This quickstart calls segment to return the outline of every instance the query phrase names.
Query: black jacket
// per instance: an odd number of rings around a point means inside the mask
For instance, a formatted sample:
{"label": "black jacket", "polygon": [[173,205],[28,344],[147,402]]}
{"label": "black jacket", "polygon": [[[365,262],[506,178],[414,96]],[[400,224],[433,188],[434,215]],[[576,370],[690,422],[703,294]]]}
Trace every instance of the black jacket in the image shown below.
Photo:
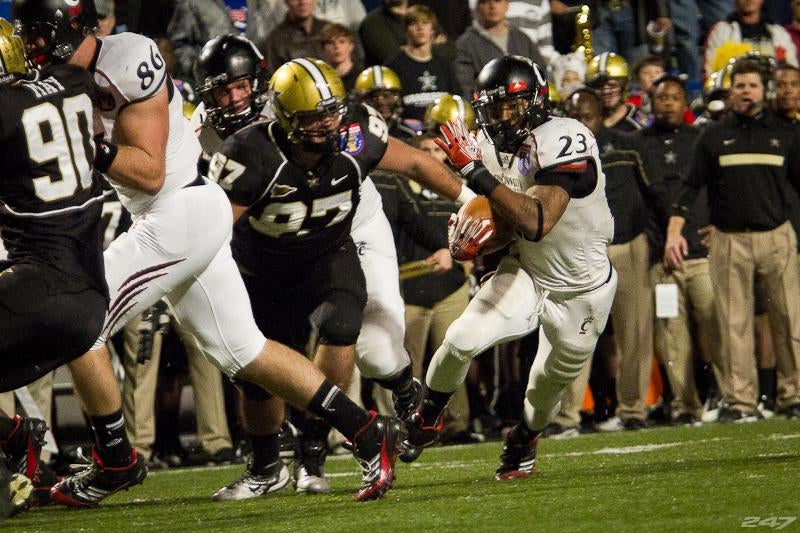
{"label": "black jacket", "polygon": [[[648,178],[652,184],[664,184],[668,194],[667,206],[675,201],[683,180],[687,177],[691,163],[694,146],[701,131],[682,123],[677,129],[667,129],[654,125],[634,133],[640,145],[640,152]],[[689,212],[682,232],[689,245],[688,260],[707,256],[708,251],[700,242],[701,238],[696,231],[709,224],[709,216],[706,189],[702,188]],[[654,249],[659,253],[663,252],[668,220],[666,209],[655,219],[656,227],[653,233],[648,232]]]}
{"label": "black jacket", "polygon": [[703,130],[698,139],[690,171],[672,208],[672,214],[687,217],[701,188],[707,184],[711,223],[722,231],[735,232],[772,230],[790,218],[793,191],[789,188],[800,183],[800,137],[796,128],[790,128],[768,111],[764,111],[754,118],[732,113]]}

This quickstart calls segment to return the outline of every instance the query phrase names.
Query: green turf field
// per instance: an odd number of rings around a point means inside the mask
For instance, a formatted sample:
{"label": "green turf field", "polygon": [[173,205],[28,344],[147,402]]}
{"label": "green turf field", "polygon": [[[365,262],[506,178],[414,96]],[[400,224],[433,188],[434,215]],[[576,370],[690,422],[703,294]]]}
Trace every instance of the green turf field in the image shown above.
{"label": "green turf field", "polygon": [[415,465],[399,465],[396,487],[381,501],[356,504],[353,500],[360,478],[352,458],[330,458],[327,466],[333,493],[323,496],[301,496],[289,490],[267,498],[229,503],[212,502],[209,495],[239,474],[241,465],[215,469],[179,469],[151,473],[144,485],[115,496],[95,510],[35,509],[9,520],[2,527],[9,530],[54,532],[75,531],[319,531],[323,532],[426,531],[624,531],[641,532],[740,531],[748,529],[800,531],[800,422],[775,419],[754,424],[734,425],[711,424],[698,428],[668,428],[613,434],[589,435],[565,441],[545,440],[540,444],[537,476],[524,481],[497,482],[492,479],[501,443],[438,448],[426,451]]}

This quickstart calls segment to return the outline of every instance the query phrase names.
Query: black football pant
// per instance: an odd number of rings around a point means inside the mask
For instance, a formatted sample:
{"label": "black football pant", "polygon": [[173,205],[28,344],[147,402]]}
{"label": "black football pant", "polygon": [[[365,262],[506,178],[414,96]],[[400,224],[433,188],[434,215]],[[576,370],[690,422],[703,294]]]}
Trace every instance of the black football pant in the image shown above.
{"label": "black football pant", "polygon": [[0,261],[0,367],[0,392],[6,392],[26,385],[58,367],[69,362],[85,353],[98,338],[103,324],[107,303],[102,293],[90,288],[65,290],[63,281],[46,267],[33,264],[14,264]]}

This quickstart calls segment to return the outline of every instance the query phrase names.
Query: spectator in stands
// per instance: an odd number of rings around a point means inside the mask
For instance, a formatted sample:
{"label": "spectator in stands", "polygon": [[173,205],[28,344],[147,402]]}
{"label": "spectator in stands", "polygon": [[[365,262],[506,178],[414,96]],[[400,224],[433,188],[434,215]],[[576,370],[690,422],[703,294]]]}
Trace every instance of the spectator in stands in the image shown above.
{"label": "spectator in stands", "polygon": [[361,42],[365,50],[365,64],[370,65],[380,65],[400,51],[400,47],[406,42],[406,30],[403,18],[408,8],[408,0],[384,0],[383,4],[366,15],[359,28]]}
{"label": "spectator in stands", "polygon": [[788,32],[781,26],[766,22],[761,15],[762,0],[736,0],[734,13],[725,21],[717,23],[709,32],[704,51],[704,73],[707,77],[711,72],[722,69],[730,58],[749,52],[753,52],[763,56],[773,57],[778,62],[785,61],[798,67],[797,50]]}
{"label": "spectator in stands", "polygon": [[642,128],[646,121],[646,117],[642,116],[636,106],[626,102],[626,94],[629,81],[629,72],[628,65],[623,57],[614,53],[604,53],[594,57],[587,67],[586,85],[597,91],[602,101],[604,114],[603,125],[607,128],[611,128],[623,131],[633,131]]}
{"label": "spectator in stands", "polygon": [[[366,11],[363,3],[359,0],[323,0],[317,2],[313,12],[316,18],[342,25],[348,28],[353,32],[357,32],[360,25],[366,15]],[[275,7],[275,15],[278,19],[284,17],[287,11],[286,4],[281,0],[276,0]]]}
{"label": "spectator in stands", "polygon": [[[697,0],[669,0],[669,8],[674,30],[674,52],[679,71],[687,76],[688,80],[695,81],[700,81],[700,52],[697,46],[701,36],[700,11]],[[709,4],[720,0],[708,0]]]}
{"label": "spectator in stands", "polygon": [[[673,395],[671,410],[673,421],[679,424],[694,424],[700,420],[702,408],[695,383],[693,352],[696,346],[703,361],[712,364],[720,382],[724,383],[723,374],[726,365],[718,357],[716,329],[713,301],[713,291],[709,274],[708,250],[701,242],[700,228],[707,226],[709,218],[705,190],[701,192],[688,214],[682,233],[689,246],[682,269],[668,268],[658,256],[651,272],[652,283],[676,288],[678,306],[678,316],[657,317],[655,330],[657,353],[666,370]],[[655,119],[653,124],[635,133],[646,172],[651,182],[664,184],[668,191],[670,205],[675,198],[682,180],[686,178],[692,158],[692,150],[700,130],[684,124],[683,118],[686,107],[685,83],[678,77],[666,75],[656,79],[652,87],[652,100]],[[665,240],[667,219],[664,212],[655,221],[656,230],[652,235],[654,251],[660,256]]]}
{"label": "spectator in stands", "polygon": [[401,92],[403,107],[402,118],[418,121],[422,124],[427,107],[444,94],[457,92],[455,75],[450,62],[444,58],[433,55],[432,48],[435,37],[436,17],[430,9],[420,4],[409,7],[404,17],[407,35],[406,44],[402,46],[400,52],[386,61],[386,66],[394,71],[398,76],[402,85]]}
{"label": "spectator in stands", "polygon": [[320,58],[324,56],[321,34],[321,30],[327,22],[313,16],[317,0],[286,0],[287,12],[282,22],[271,31],[267,39],[266,56],[270,71],[274,71],[289,60],[299,57],[307,57]]}
{"label": "spectator in stands", "polygon": [[551,20],[550,0],[510,0],[507,16],[509,23],[523,31],[531,40],[537,48],[545,61],[545,65],[558,57],[553,44],[553,34]]}
{"label": "spectator in stands", "polygon": [[783,63],[779,65],[775,70],[774,74],[776,91],[774,105],[778,115],[791,123],[796,124],[800,123],[800,69],[794,66]]}
{"label": "spectator in stands", "polygon": [[[587,67],[583,53],[578,52],[562,55],[550,63],[552,74],[551,80],[555,82],[556,89],[562,100],[565,100],[575,89],[584,84]],[[554,94],[550,94],[551,102],[554,98]]]}
{"label": "spectator in stands", "polygon": [[322,59],[334,68],[341,79],[348,93],[352,91],[356,80],[362,69],[361,65],[355,65],[353,55],[355,48],[355,36],[346,26],[335,23],[328,23],[322,29],[320,33],[324,53]]}
{"label": "spectator in stands", "polygon": [[595,54],[601,54],[607,52],[614,52],[619,54],[629,62],[633,62],[647,53],[646,40],[646,27],[649,21],[654,21],[656,31],[666,31],[672,27],[667,0],[599,0],[597,5],[598,9],[596,16],[597,25],[593,32],[593,44]]}
{"label": "spectator in stands", "polygon": [[543,67],[546,65],[538,49],[531,39],[518,28],[509,23],[506,17],[509,7],[509,0],[479,0],[476,11],[477,17],[473,24],[456,42],[457,53],[455,69],[459,88],[458,93],[471,100],[473,83],[477,74],[490,60],[507,55],[518,55],[526,57]]}
{"label": "spectator in stands", "polygon": [[796,131],[780,126],[779,120],[764,111],[765,90],[769,80],[761,65],[750,59],[738,60],[733,68],[730,99],[732,112],[703,131],[697,141],[691,170],[671,211],[665,247],[665,260],[671,268],[680,269],[689,250],[682,229],[701,188],[707,186],[711,223],[717,228],[710,240],[710,273],[716,297],[715,302],[720,334],[720,351],[730,358],[728,383],[722,390],[726,407],[719,412],[719,422],[757,420],[758,388],[754,352],[753,285],[756,278],[770,297],[765,300],[770,322],[778,374],[777,411],[792,417],[800,417],[800,303],[797,297],[800,285],[797,256],[797,237],[789,221],[790,207],[786,192],[790,184],[796,187],[800,176],[800,150]]}
{"label": "spectator in stands", "polygon": [[193,79],[193,64],[203,45],[214,36],[232,33],[242,33],[255,44],[263,53],[266,49],[268,34],[275,26],[270,0],[207,0],[179,0],[167,29],[167,34],[175,45],[175,51],[178,59],[177,72],[181,79]]}
{"label": "spectator in stands", "polygon": [[700,18],[702,35],[706,35],[715,24],[728,18],[734,11],[734,0],[697,0],[697,6],[700,12]]}
{"label": "spectator in stands", "polygon": [[650,55],[642,58],[636,62],[633,71],[633,77],[636,83],[635,86],[637,90],[628,98],[628,103],[638,107],[642,114],[646,119],[648,124],[652,123],[652,108],[649,94],[654,81],[665,74],[665,63],[662,56],[654,55]]}
{"label": "spectator in stands", "polygon": [[449,42],[454,43],[457,39],[472,24],[472,13],[469,0],[410,0],[412,5],[416,4],[423,5],[431,9],[437,17],[437,20],[443,34]]}

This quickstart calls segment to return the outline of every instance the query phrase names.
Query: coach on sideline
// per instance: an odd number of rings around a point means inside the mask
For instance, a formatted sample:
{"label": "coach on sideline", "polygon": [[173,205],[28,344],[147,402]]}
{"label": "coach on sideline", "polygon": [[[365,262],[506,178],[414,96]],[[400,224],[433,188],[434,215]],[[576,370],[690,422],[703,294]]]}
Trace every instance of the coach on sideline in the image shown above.
{"label": "coach on sideline", "polygon": [[765,89],[769,81],[767,73],[754,60],[738,60],[732,71],[731,104],[732,113],[703,131],[698,139],[691,169],[672,208],[665,246],[665,261],[673,268],[680,268],[688,250],[687,241],[681,234],[685,219],[701,187],[707,185],[711,223],[717,228],[710,243],[710,275],[717,298],[715,304],[720,330],[720,353],[728,358],[728,386],[723,387],[725,408],[720,411],[720,422],[755,420],[757,416],[757,374],[754,353],[753,310],[753,288],[756,277],[765,290],[767,310],[772,329],[779,380],[777,410],[791,416],[800,416],[800,293],[800,285],[796,250],[797,237],[789,221],[789,196],[800,177],[800,136],[764,109]]}

